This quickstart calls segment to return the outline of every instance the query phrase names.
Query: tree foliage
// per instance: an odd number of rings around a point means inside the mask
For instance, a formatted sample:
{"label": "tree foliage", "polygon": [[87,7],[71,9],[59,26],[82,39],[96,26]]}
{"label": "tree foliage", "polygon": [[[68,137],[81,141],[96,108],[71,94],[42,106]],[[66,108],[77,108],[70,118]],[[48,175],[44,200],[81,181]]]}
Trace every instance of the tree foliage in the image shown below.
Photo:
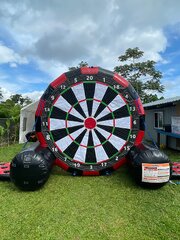
{"label": "tree foliage", "polygon": [[82,61],[75,67],[70,67],[69,68],[68,67],[69,71],[77,69],[83,67],[87,67],[88,65],[88,63],[84,61]]}
{"label": "tree foliage", "polygon": [[0,102],[1,100],[3,97],[3,96],[1,88],[0,89]]}
{"label": "tree foliage", "polygon": [[20,94],[13,94],[15,95],[11,95],[10,98],[0,103],[0,118],[2,123],[3,123],[1,127],[2,129],[3,127],[4,131],[1,131],[1,142],[3,138],[2,134],[5,138],[8,144],[13,141],[14,142],[18,140],[18,135],[20,116],[20,111],[22,107],[32,102],[30,98],[26,97],[24,97]]}
{"label": "tree foliage", "polygon": [[163,93],[164,89],[164,87],[160,82],[161,77],[162,79],[162,73],[159,71],[155,69],[155,66],[156,62],[152,60],[148,60],[144,61],[143,58],[144,52],[140,50],[140,49],[136,47],[137,48],[131,48],[127,49],[124,55],[119,56],[118,61],[119,59],[120,64],[114,68],[114,70],[129,81],[133,86],[138,93],[143,103],[154,101],[158,99],[157,93]]}
{"label": "tree foliage", "polygon": [[15,104],[19,104],[20,106],[24,106],[29,104],[33,102],[32,101],[29,97],[24,97],[20,94],[13,94],[15,95],[11,95],[10,98]]}

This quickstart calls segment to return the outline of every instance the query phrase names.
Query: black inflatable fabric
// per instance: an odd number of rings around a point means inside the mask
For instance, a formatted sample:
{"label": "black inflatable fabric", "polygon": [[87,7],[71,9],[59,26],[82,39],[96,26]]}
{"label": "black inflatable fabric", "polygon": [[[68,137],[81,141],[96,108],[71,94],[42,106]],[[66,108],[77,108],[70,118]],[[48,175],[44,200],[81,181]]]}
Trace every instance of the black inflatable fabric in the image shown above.
{"label": "black inflatable fabric", "polygon": [[141,144],[137,146],[133,146],[130,150],[127,156],[130,168],[133,175],[135,179],[138,184],[145,187],[156,188],[162,187],[164,185],[169,181],[170,177],[170,162],[167,156],[162,152],[158,149],[149,145],[142,143]]}
{"label": "black inflatable fabric", "polygon": [[32,147],[25,150],[21,152],[15,156],[11,163],[10,170],[10,177],[12,181],[18,187],[23,190],[35,190],[41,187],[47,180],[49,176],[55,157],[48,148],[46,148],[40,147],[38,142],[32,145]]}
{"label": "black inflatable fabric", "polygon": [[31,131],[33,132],[29,132],[26,134],[26,138],[28,142],[36,142],[37,141],[37,137],[35,131]]}

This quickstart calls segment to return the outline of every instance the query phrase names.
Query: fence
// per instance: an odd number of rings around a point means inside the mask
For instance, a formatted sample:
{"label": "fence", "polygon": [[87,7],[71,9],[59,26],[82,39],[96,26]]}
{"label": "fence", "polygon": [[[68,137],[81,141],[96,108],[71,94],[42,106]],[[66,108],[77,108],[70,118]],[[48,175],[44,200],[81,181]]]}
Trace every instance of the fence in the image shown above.
{"label": "fence", "polygon": [[2,146],[9,145],[18,141],[19,135],[19,121],[14,122],[12,118],[0,118],[0,147]]}

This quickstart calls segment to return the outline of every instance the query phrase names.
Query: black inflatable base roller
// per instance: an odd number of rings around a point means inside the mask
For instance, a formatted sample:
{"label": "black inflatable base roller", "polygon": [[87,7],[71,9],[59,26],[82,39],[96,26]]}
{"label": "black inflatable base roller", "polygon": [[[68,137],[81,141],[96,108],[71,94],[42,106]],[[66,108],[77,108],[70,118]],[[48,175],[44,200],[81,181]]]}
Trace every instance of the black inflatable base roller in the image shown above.
{"label": "black inflatable base roller", "polygon": [[131,171],[135,179],[138,184],[144,187],[153,188],[159,188],[166,184],[169,181],[170,177],[170,162],[167,156],[162,152],[160,150],[153,147],[149,145],[142,143],[141,144],[137,146],[133,146],[130,150],[127,156],[127,157]]}
{"label": "black inflatable base roller", "polygon": [[40,147],[38,142],[32,145],[32,147],[25,150],[16,155],[12,161],[10,167],[10,177],[12,181],[18,187],[23,190],[35,190],[41,187],[46,182],[48,178],[54,162],[55,158],[54,154],[47,148]]}

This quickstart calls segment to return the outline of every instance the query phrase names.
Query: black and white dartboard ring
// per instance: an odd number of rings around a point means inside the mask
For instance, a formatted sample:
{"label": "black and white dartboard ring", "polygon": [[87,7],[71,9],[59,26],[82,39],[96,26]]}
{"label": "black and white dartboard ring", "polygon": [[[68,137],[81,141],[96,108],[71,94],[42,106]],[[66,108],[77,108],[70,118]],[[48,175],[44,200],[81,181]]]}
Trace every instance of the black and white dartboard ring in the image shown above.
{"label": "black and white dartboard ring", "polygon": [[66,170],[70,171],[74,169],[80,172],[84,175],[98,175],[107,169],[116,169],[125,162],[125,156],[132,146],[140,143],[144,135],[144,127],[143,123],[144,111],[142,104],[138,95],[128,81],[117,74],[97,67],[84,67],[79,69],[65,73],[51,83],[41,98],[36,113],[36,132],[39,140],[42,146],[47,147],[53,152],[57,159],[55,163]]}

